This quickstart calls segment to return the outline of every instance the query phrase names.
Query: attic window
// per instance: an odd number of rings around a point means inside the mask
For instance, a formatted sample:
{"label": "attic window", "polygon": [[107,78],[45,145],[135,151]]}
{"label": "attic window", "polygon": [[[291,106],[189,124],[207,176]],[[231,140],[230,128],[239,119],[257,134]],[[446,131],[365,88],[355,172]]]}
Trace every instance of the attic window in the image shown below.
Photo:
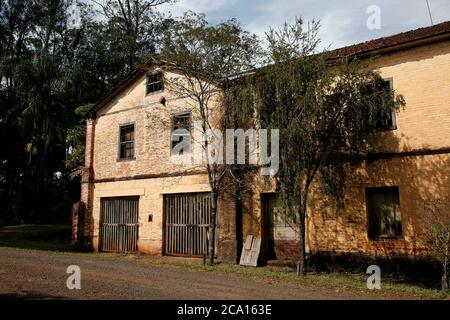
{"label": "attic window", "polygon": [[161,91],[165,90],[164,89],[163,76],[163,72],[161,71],[156,71],[158,72],[153,72],[148,74],[147,77],[146,94],[149,94]]}

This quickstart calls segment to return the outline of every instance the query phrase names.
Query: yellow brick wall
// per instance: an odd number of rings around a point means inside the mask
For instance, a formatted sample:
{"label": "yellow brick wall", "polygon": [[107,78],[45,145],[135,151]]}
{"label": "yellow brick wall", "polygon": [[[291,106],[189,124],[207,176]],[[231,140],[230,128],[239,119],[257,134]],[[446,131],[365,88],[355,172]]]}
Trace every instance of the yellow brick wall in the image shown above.
{"label": "yellow brick wall", "polygon": [[[317,183],[312,186],[308,204],[307,225],[307,251],[323,251],[349,253],[363,253],[381,256],[404,255],[426,255],[430,254],[428,247],[421,235],[423,231],[424,223],[422,219],[421,200],[450,196],[450,154],[402,157],[366,162],[359,167],[351,171],[347,177],[343,203],[336,203],[335,199],[325,195],[318,189]],[[365,188],[381,186],[398,186],[399,190],[403,235],[397,239],[387,239],[373,240],[368,237],[368,225]],[[260,176],[256,176],[250,181],[254,187],[246,191],[244,199],[244,210],[243,214],[244,234],[261,235],[262,231],[262,212],[261,193],[274,192],[275,188],[264,183]],[[291,246],[290,242],[294,242],[298,239],[292,236],[284,245],[287,252],[291,254],[290,258],[296,258],[298,254],[298,245]]]}
{"label": "yellow brick wall", "polygon": [[[316,194],[310,204],[308,243],[309,248],[330,251],[375,253],[383,255],[394,254],[408,254],[412,255],[429,253],[426,245],[420,235],[424,224],[421,220],[420,201],[426,199],[450,196],[450,154],[403,157],[367,162],[357,169],[348,180],[345,196],[343,210],[338,210],[331,205],[324,209],[321,197]],[[406,103],[405,108],[397,113],[397,130],[382,132],[375,135],[376,146],[373,151],[401,152],[428,149],[433,150],[450,147],[450,42],[446,41],[377,57],[371,61],[371,66],[380,72],[384,78],[392,78],[395,92],[404,96]],[[365,187],[379,187],[382,186],[399,186],[403,233],[403,237],[398,240],[369,240],[367,233],[367,214],[365,192]]]}
{"label": "yellow brick wall", "polygon": [[[171,117],[175,114],[186,112],[192,112],[193,122],[199,119],[198,112],[191,99],[181,98],[167,88],[162,92],[146,95],[146,76],[142,77],[105,107],[97,113],[95,124],[95,134],[93,167],[95,179],[119,178],[150,174],[163,174],[177,172],[183,172],[187,170],[205,170],[203,165],[181,165],[173,161],[174,159],[170,154]],[[119,126],[133,122],[135,126],[135,160],[129,161],[118,161]],[[218,97],[215,96],[210,106],[210,118],[217,117],[215,108]],[[192,142],[197,145],[196,152],[201,154],[202,150],[197,141]],[[178,76],[172,73],[165,72],[165,77],[169,78]],[[193,154],[176,160],[189,160]],[[163,96],[166,100],[166,105],[161,104],[160,101]]]}
{"label": "yellow brick wall", "polygon": [[[329,204],[324,206],[324,200],[321,194],[317,192],[313,194],[310,202],[308,220],[308,247],[312,250],[320,250],[342,252],[356,252],[376,254],[403,254],[414,255],[427,254],[427,246],[422,237],[424,223],[420,207],[422,199],[428,199],[436,197],[450,196],[450,155],[433,155],[388,159],[365,163],[348,177],[344,199],[344,209]],[[398,239],[372,240],[368,239],[367,224],[368,226],[365,187],[398,186],[400,198],[400,209],[402,221],[403,236]]]}
{"label": "yellow brick wall", "polygon": [[398,129],[394,131],[388,131],[377,135],[378,145],[377,151],[404,151],[420,149],[433,149],[450,147],[450,41],[438,43],[384,55],[374,59],[370,64],[375,70],[379,70],[383,78],[392,78],[395,91],[404,96],[406,103],[405,109],[398,112],[396,116]]}

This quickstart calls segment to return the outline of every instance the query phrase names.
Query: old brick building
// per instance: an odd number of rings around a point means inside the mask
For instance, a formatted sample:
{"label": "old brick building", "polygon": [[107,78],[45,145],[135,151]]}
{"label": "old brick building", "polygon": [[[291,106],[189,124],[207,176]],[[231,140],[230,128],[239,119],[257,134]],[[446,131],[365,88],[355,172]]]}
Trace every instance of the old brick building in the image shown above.
{"label": "old brick building", "polygon": [[[323,198],[321,192],[315,192],[309,201],[309,215],[307,219],[307,251],[347,255],[376,256],[385,260],[404,257],[422,257],[431,253],[421,235],[424,222],[421,218],[420,200],[450,196],[450,22],[332,51],[329,56],[330,60],[347,56],[370,57],[369,65],[379,71],[384,79],[388,80],[396,92],[405,96],[406,107],[394,115],[391,128],[378,133],[372,138],[374,146],[370,157],[351,174],[346,186],[343,207],[335,205],[332,200]],[[249,193],[244,206],[244,234],[262,234],[267,259],[295,259],[298,255],[296,234],[287,221],[271,221],[274,203],[272,194],[258,182],[259,177],[255,177],[255,184],[261,187]]]}
{"label": "old brick building", "polygon": [[[347,183],[343,207],[338,207],[320,196],[320,192],[314,193],[310,199],[307,236],[308,251],[355,253],[388,257],[398,255],[419,256],[428,254],[426,246],[420,239],[420,212],[417,199],[450,195],[450,22],[336,50],[329,53],[329,61],[345,56],[372,57],[369,64],[380,73],[406,101],[406,108],[395,114],[390,128],[373,137],[378,143],[369,159],[353,172]],[[86,214],[82,223],[84,236],[91,239],[94,250],[136,251],[155,254],[201,255],[204,251],[206,217],[208,213],[207,192],[209,188],[207,177],[203,169],[190,165],[179,165],[171,161],[171,138],[173,128],[191,121],[194,112],[187,99],[173,94],[164,88],[163,78],[177,75],[163,65],[154,65],[138,70],[111,92],[109,96],[95,105],[91,111],[87,126],[85,169],[83,173],[81,201],[86,205]],[[296,230],[286,220],[273,218],[275,209],[274,195],[256,175],[253,180],[251,190],[245,194],[242,205],[236,205],[232,192],[220,200],[218,216],[218,254],[222,259],[234,261],[239,253],[243,237],[249,234],[263,236],[263,259],[295,259],[297,254]],[[185,239],[180,247],[173,244],[180,239]]]}

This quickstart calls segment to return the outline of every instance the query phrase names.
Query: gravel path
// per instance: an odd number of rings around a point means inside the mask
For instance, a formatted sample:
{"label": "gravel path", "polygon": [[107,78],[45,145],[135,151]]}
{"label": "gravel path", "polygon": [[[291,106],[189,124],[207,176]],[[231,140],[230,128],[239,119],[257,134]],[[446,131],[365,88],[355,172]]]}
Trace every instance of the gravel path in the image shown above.
{"label": "gravel path", "polygon": [[[31,251],[8,248],[0,248],[0,299],[18,298],[23,299],[174,299],[179,300],[202,299],[232,299],[241,300],[245,299],[258,300],[313,299],[379,299],[380,296],[354,292],[338,292],[321,288],[317,289],[291,284],[272,283],[264,280],[243,278],[235,275],[218,274],[209,272],[187,270],[168,266],[154,265],[131,259],[113,259],[105,257],[100,254],[94,255],[84,255],[39,251]],[[69,265],[78,265],[81,269],[81,290],[67,290],[66,282],[68,275],[65,271]]]}

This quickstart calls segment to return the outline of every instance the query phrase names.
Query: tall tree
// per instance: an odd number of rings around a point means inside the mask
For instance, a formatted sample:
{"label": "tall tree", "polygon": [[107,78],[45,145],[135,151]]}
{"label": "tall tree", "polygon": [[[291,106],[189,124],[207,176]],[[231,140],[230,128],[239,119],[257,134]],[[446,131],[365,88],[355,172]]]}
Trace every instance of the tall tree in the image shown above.
{"label": "tall tree", "polygon": [[[280,167],[275,179],[281,203],[287,209],[287,214],[297,221],[300,242],[299,253],[299,270],[302,275],[306,275],[306,256],[305,247],[306,223],[308,198],[313,182],[317,180],[328,181],[320,178],[330,174],[334,183],[339,177],[336,172],[345,172],[346,159],[365,151],[368,134],[375,131],[378,125],[392,113],[392,107],[396,109],[405,104],[402,97],[396,96],[390,89],[384,89],[384,82],[378,74],[362,67],[359,63],[343,60],[331,66],[326,59],[326,54],[316,54],[317,46],[319,42],[317,36],[319,24],[313,21],[305,31],[302,19],[297,19],[294,25],[285,25],[279,30],[271,30],[267,35],[268,44],[266,52],[267,66],[250,76],[248,95],[242,95],[242,89],[235,100],[236,106],[246,105],[257,114],[261,128],[280,129]],[[343,190],[333,190],[338,193]]]}
{"label": "tall tree", "polygon": [[[62,169],[64,153],[64,126],[66,122],[65,116],[70,98],[65,95],[65,84],[68,78],[64,70],[66,65],[62,48],[62,39],[66,33],[65,18],[66,2],[52,0],[5,1],[0,8],[0,24],[3,32],[0,40],[2,54],[0,58],[1,97],[0,108],[2,121],[0,125],[16,141],[8,144],[7,152],[1,154],[2,168],[1,176],[6,190],[3,195],[11,201],[4,206],[6,212],[12,215],[19,214],[21,206],[26,215],[39,217],[44,219],[49,217],[45,202],[53,192],[57,192],[61,180],[53,175]],[[24,194],[28,194],[32,201],[23,201]]]}
{"label": "tall tree", "polygon": [[125,61],[129,72],[133,69],[136,63],[145,55],[155,51],[156,47],[155,39],[157,36],[155,32],[162,18],[156,10],[157,7],[165,4],[174,2],[174,0],[99,0],[97,1],[93,0],[100,8],[100,12],[106,18],[110,33],[116,36],[118,40],[123,41],[123,51],[125,55]]}
{"label": "tall tree", "polygon": [[[76,3],[80,11],[81,24],[74,29],[68,22],[68,8],[76,0],[0,0],[0,131],[3,137],[15,137],[0,145],[0,200],[3,209],[0,224],[24,221],[43,221],[52,215],[60,217],[63,211],[69,212],[70,202],[77,199],[79,191],[76,169],[80,164],[82,145],[81,137],[82,127],[79,123],[80,115],[74,111],[79,106],[98,101],[106,92],[128,75],[136,61],[155,49],[155,29],[163,20],[156,10],[157,6],[170,1],[148,0],[124,1],[107,1],[109,5],[105,9],[111,16],[98,20],[93,6],[81,1]],[[123,11],[117,9],[124,4]],[[67,198],[70,192],[72,199]],[[28,201],[23,200],[26,194]]]}

